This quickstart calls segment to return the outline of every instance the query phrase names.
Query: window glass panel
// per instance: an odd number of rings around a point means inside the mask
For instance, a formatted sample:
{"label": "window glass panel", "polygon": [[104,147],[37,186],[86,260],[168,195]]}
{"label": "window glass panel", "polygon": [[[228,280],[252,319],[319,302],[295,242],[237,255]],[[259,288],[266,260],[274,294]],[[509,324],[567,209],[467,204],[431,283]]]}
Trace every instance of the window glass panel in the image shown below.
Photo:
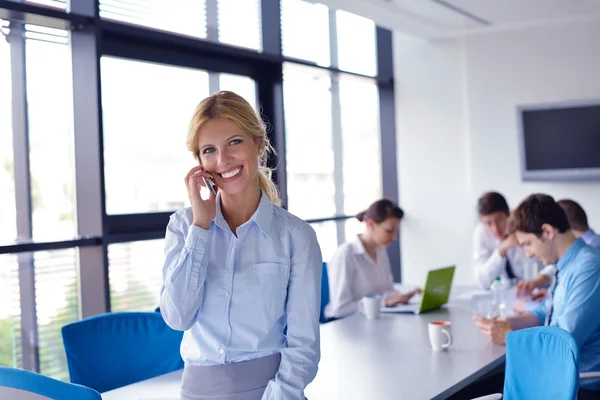
{"label": "window glass panel", "polygon": [[243,97],[249,102],[256,111],[257,98],[256,95],[256,84],[254,80],[246,76],[227,74],[219,74],[219,86],[220,90],[232,91]]}
{"label": "window glass panel", "polygon": [[350,218],[344,222],[345,237],[345,241],[349,242],[354,241],[358,234],[361,234],[364,230],[362,223],[355,218]]}
{"label": "window glass panel", "polygon": [[225,43],[257,50],[261,50],[262,46],[261,11],[260,0],[218,0],[218,37],[219,41]]}
{"label": "window glass panel", "polygon": [[170,211],[190,205],[184,183],[184,176],[197,163],[186,148],[187,128],[194,109],[201,100],[208,95],[208,73],[202,71],[103,57],[101,61],[103,122],[107,214],[116,214]]}
{"label": "window glass panel", "polygon": [[[66,9],[66,0],[26,0],[27,3],[32,3],[60,9]],[[75,1],[77,0],[72,0]]]}
{"label": "window glass panel", "polygon": [[111,308],[112,312],[123,311],[153,311],[159,304],[160,289],[162,284],[162,260],[164,256],[164,239],[108,245],[109,265],[109,279]]}
{"label": "window glass panel", "polygon": [[314,62],[319,65],[326,66],[330,66],[329,25],[329,9],[325,5],[313,3],[301,0],[281,0],[281,7],[282,51],[285,56]]}
{"label": "window glass panel", "polygon": [[100,17],[136,25],[202,38],[206,38],[206,17],[205,0],[179,0],[173,1],[149,0],[100,0]]}
{"label": "window glass panel", "polygon": [[79,302],[77,248],[61,250],[34,252],[36,304],[38,331],[40,370],[42,374],[63,380],[68,380],[69,376],[61,333],[61,327],[79,320]]}
{"label": "window glass panel", "polygon": [[26,63],[30,154],[33,239],[37,241],[68,239],[76,236],[75,213],[75,192],[74,145],[71,70],[69,48],[66,44],[30,39],[26,39]]}
{"label": "window glass panel", "polygon": [[316,223],[310,225],[315,230],[319,244],[321,249],[322,257],[323,261],[328,262],[330,261],[338,247],[338,243],[336,225],[336,221],[326,221],[328,222]]}
{"label": "window glass panel", "polygon": [[373,80],[342,75],[339,82],[340,86],[340,99],[343,153],[344,201],[344,214],[353,215],[366,209],[373,202],[382,197],[381,158],[379,118],[378,92],[376,84]]}
{"label": "window glass panel", "polygon": [[372,76],[377,75],[376,44],[376,29],[373,21],[363,17],[340,10],[336,10],[336,16],[338,51],[338,63],[340,69]]}
{"label": "window glass panel", "polygon": [[285,115],[288,206],[289,211],[304,219],[328,217],[335,215],[335,202],[334,163],[332,137],[332,121],[331,78],[323,71],[308,67],[302,67],[288,63],[284,65],[284,78],[283,82]]}
{"label": "window glass panel", "polygon": [[0,366],[8,366],[22,368],[21,325],[20,299],[17,256],[13,254],[0,255]]}
{"label": "window glass panel", "polygon": [[[0,87],[4,89],[0,93],[0,189],[0,228],[0,245],[14,242],[17,236],[16,227],[16,215],[15,192],[13,148],[12,114],[11,69],[10,47],[6,41],[0,36]],[[0,26],[7,32],[8,22],[0,20]]]}

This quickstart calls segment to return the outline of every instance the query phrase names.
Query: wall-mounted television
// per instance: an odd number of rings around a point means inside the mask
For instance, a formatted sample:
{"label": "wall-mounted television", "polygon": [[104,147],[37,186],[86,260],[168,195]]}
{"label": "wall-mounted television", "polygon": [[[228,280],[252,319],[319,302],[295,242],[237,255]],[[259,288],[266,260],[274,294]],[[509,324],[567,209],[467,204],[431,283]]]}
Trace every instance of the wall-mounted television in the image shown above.
{"label": "wall-mounted television", "polygon": [[523,180],[530,181],[600,181],[600,100],[580,102],[558,103],[518,107],[519,139],[522,175]]}

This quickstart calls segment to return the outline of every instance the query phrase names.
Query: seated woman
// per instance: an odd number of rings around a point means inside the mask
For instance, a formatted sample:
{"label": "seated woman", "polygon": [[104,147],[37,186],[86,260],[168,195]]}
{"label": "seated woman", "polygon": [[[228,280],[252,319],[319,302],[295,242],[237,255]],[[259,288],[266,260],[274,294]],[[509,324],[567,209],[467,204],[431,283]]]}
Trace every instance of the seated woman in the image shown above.
{"label": "seated woman", "polygon": [[365,211],[358,214],[357,219],[364,223],[365,231],[352,240],[340,246],[328,265],[328,274],[330,289],[330,301],[325,310],[326,318],[340,318],[355,313],[358,309],[358,303],[365,295],[382,295],[382,305],[392,307],[401,303],[407,303],[416,293],[420,293],[420,288],[404,294],[395,291],[389,260],[386,249],[398,236],[398,230],[400,222],[404,214],[402,210],[390,200],[383,199],[374,203]]}

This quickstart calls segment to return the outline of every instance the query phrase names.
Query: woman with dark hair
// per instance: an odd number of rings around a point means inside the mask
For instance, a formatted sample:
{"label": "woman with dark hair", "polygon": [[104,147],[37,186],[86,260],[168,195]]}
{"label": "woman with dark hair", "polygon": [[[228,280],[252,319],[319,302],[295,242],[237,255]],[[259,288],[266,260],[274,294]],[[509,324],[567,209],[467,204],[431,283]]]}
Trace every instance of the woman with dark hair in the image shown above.
{"label": "woman with dark hair", "polygon": [[358,310],[358,303],[364,296],[373,295],[382,295],[382,306],[392,307],[401,303],[407,303],[416,293],[420,293],[420,288],[404,294],[395,291],[389,260],[386,249],[393,241],[397,239],[400,222],[404,214],[402,210],[390,200],[382,199],[374,203],[365,211],[358,214],[357,219],[363,223],[365,228],[363,233],[358,235],[355,239],[340,246],[328,265],[328,269],[330,292],[330,302],[324,311],[327,318],[339,318],[352,314]]}

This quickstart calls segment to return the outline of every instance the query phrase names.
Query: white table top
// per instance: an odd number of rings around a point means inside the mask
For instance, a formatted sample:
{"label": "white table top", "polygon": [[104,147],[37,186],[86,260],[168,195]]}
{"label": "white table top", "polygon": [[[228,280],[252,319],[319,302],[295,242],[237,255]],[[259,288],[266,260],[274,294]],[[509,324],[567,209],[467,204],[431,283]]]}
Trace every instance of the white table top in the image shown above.
{"label": "white table top", "polygon": [[[467,300],[457,300],[450,303],[447,308],[417,316],[409,314],[383,314],[379,320],[369,320],[358,314],[321,326],[321,360],[317,377],[307,388],[305,394],[309,400],[348,400],[357,399],[398,400],[443,399],[463,388],[504,362],[505,347],[491,344],[488,338],[479,332],[472,318],[472,308]],[[179,399],[179,393],[182,370],[106,392],[102,395],[104,400],[172,400]],[[428,337],[428,323],[437,320],[451,320],[454,343],[447,352],[432,352]],[[465,292],[464,289],[454,289],[455,293]]]}

